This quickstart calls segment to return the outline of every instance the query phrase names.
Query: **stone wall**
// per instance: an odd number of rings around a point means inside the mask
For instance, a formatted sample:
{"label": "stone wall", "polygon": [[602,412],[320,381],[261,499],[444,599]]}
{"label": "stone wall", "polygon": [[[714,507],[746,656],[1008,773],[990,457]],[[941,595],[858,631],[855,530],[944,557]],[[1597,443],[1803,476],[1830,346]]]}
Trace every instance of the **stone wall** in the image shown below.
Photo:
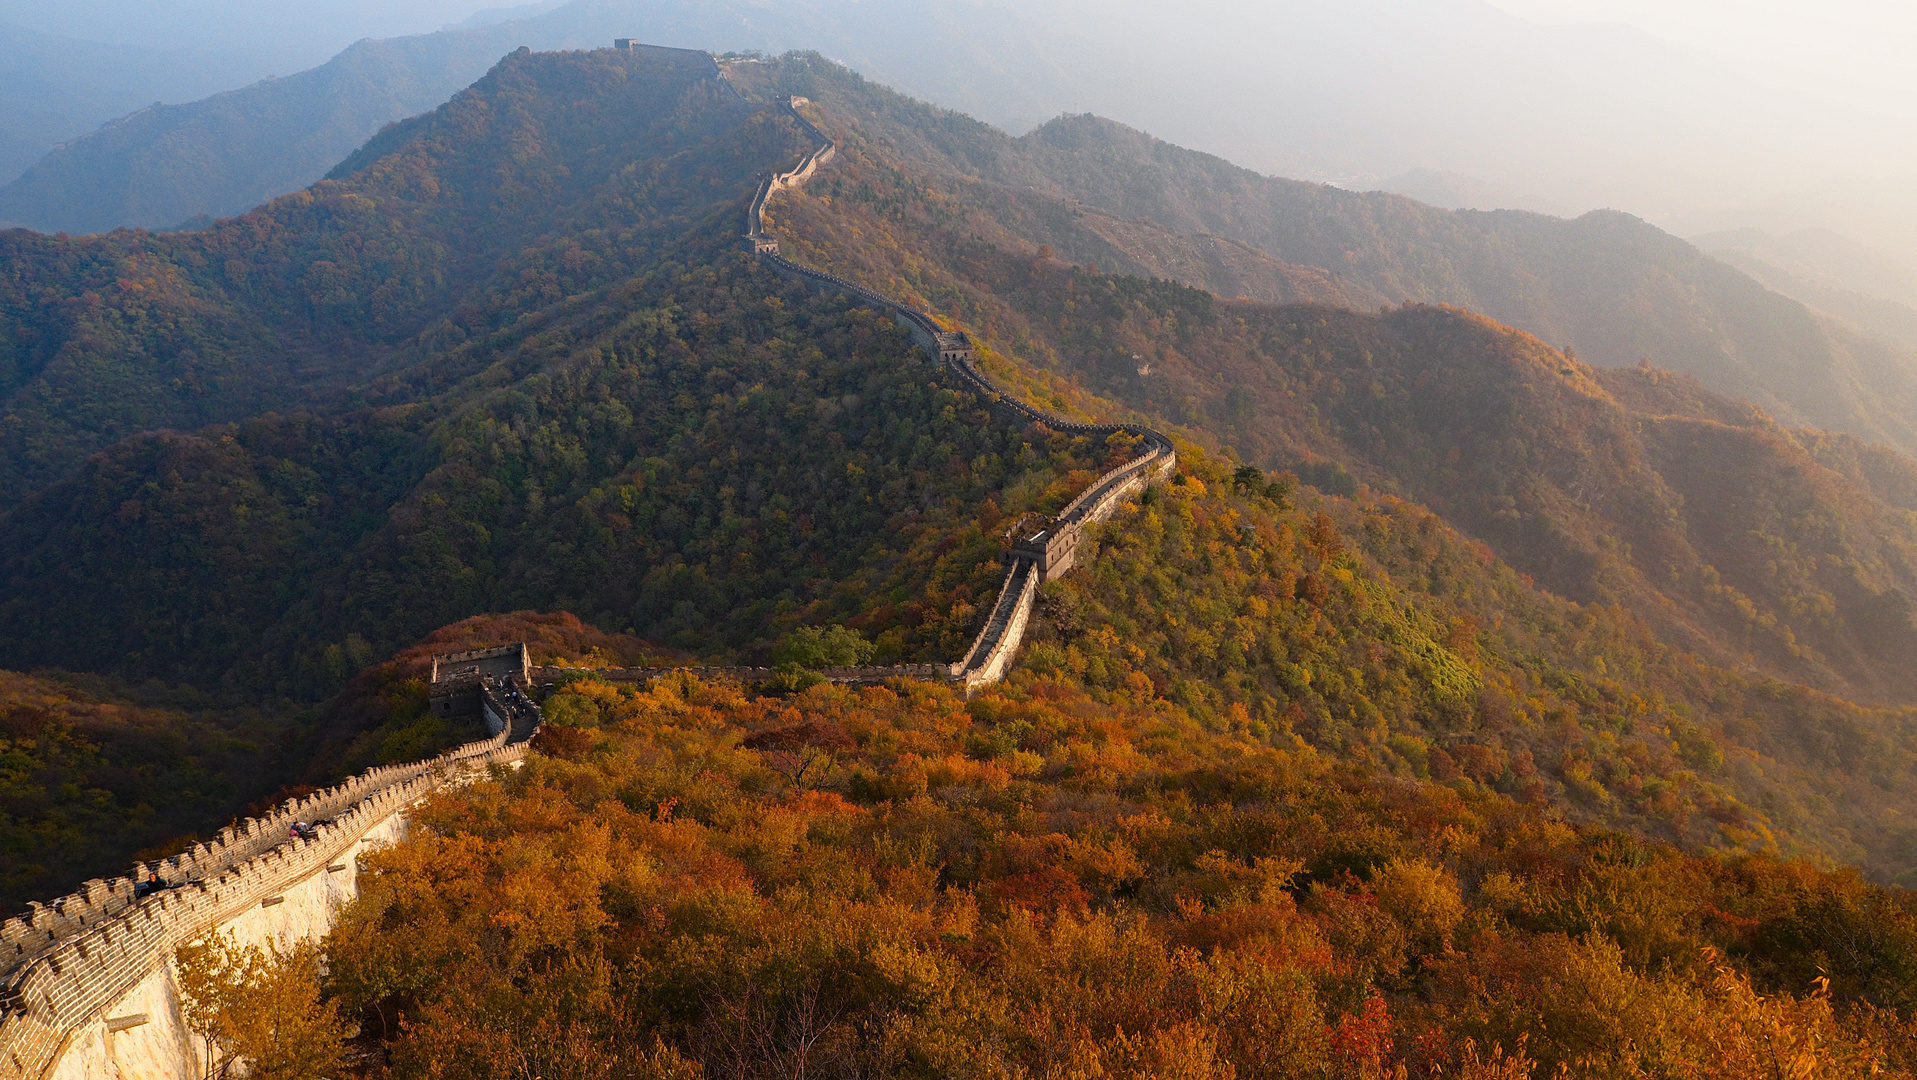
{"label": "stone wall", "polygon": [[[151,866],[137,864],[126,878],[87,881],[79,891],[0,924],[0,1080],[85,1080],[129,1076],[191,1080],[197,1048],[183,1030],[169,962],[175,948],[217,929],[229,929],[246,942],[271,940],[283,946],[329,928],[336,906],[357,893],[357,856],[366,846],[403,836],[405,810],[433,791],[522,758],[539,723],[538,714],[482,685],[481,710],[493,735],[425,763],[372,769],[336,787],[287,803],[271,816],[227,828],[213,841]],[[1175,467],[1175,447],[1159,432],[1135,426],[1087,424],[1048,414],[1016,398],[977,367],[964,336],[948,332],[930,315],[845,279],[785,260],[763,229],[764,205],[774,194],[802,185],[834,157],[837,146],[788,100],[783,107],[815,143],[795,169],[764,178],[748,212],[748,245],[772,270],[891,312],[935,362],[944,362],[995,406],[1054,430],[1101,439],[1120,433],[1139,439],[1139,455],[1097,479],[1055,518],[1050,528],[1074,530],[1109,517],[1122,502]],[[953,681],[970,691],[1000,679],[1020,648],[1042,575],[1030,559],[1014,558],[987,620],[963,660],[948,664],[826,669],[827,680],[858,684],[903,677]],[[770,668],[606,668],[596,673],[614,680],[648,680],[682,669],[709,678],[770,679]],[[322,821],[313,840],[287,838],[290,824]],[[170,887],[147,896],[135,888],[151,871]],[[534,683],[558,679],[566,669],[538,668],[529,671]],[[687,53],[625,41],[619,47],[677,56]]]}
{"label": "stone wall", "polygon": [[[1139,454],[1095,480],[1052,520],[1049,548],[1063,553],[1049,576],[1069,570],[1082,527],[1108,518],[1126,500],[1176,467],[1175,445],[1160,432],[1139,426],[1089,424],[1053,415],[1028,404],[999,385],[976,364],[970,342],[962,333],[948,331],[929,314],[836,275],[795,263],[782,255],[776,241],[764,233],[764,210],[772,195],[801,186],[836,155],[836,143],[797,110],[805,99],[789,98],[781,105],[815,143],[796,170],[766,176],[748,208],[747,247],[775,272],[820,288],[835,291],[891,313],[935,363],[945,363],[990,403],[1032,423],[1071,434],[1102,440],[1120,434],[1138,440]],[[1014,547],[1007,555],[1013,563],[991,613],[965,659],[951,665],[949,678],[972,690],[999,680],[1022,642],[1038,586],[1047,575],[1032,552]]]}
{"label": "stone wall", "polygon": [[[355,891],[356,853],[382,835],[393,835],[403,812],[433,791],[483,775],[487,767],[521,759],[540,721],[536,711],[516,716],[495,734],[423,763],[375,768],[330,789],[287,803],[271,816],[224,829],[216,840],[151,866],[138,864],[127,878],[88,881],[79,892],[0,925],[6,971],[0,978],[0,1080],[146,1075],[122,1070],[121,1049],[154,1061],[177,1050],[177,995],[168,998],[166,967],[175,949],[212,931],[228,927],[255,937],[276,923],[291,923],[322,932],[331,919],[332,902]],[[140,896],[136,883],[156,872],[170,888]],[[301,821],[317,824],[313,839],[290,838],[290,825]]]}
{"label": "stone wall", "polygon": [[[198,1080],[203,1075],[204,1043],[186,1028],[181,1015],[179,990],[174,965],[163,963],[92,1022],[77,1028],[51,1069],[50,1080],[108,1080],[113,1077],[146,1080]],[[365,851],[399,841],[407,836],[407,818],[398,810],[377,823],[323,873],[314,873],[286,890],[277,904],[252,906],[220,928],[243,945],[272,945],[282,950],[330,931],[339,908],[358,895],[358,858]]]}

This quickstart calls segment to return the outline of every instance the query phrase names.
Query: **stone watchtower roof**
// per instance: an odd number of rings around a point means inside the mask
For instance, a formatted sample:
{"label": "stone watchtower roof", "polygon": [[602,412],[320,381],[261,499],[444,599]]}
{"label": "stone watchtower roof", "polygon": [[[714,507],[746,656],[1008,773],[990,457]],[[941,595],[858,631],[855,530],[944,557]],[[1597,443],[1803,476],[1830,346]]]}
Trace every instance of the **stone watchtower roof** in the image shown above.
{"label": "stone watchtower roof", "polygon": [[973,348],[968,336],[962,332],[941,332],[936,335],[937,350],[942,361],[968,361],[972,358]]}
{"label": "stone watchtower roof", "polygon": [[498,647],[432,656],[431,684],[476,680],[481,677],[511,678],[522,686],[530,684],[531,667],[529,651],[524,641]]}

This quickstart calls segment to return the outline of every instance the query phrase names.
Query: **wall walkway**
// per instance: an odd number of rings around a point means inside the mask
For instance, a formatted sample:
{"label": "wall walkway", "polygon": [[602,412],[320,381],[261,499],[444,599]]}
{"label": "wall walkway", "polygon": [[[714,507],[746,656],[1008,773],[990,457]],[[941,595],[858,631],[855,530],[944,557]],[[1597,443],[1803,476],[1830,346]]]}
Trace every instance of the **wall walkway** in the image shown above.
{"label": "wall walkway", "polygon": [[[271,816],[224,829],[216,840],[159,863],[137,865],[127,878],[88,881],[79,891],[0,926],[0,1080],[186,1079],[194,1074],[191,1060],[180,1058],[183,1037],[168,961],[178,947],[216,930],[231,929],[248,942],[274,937],[282,944],[327,930],[339,902],[356,895],[357,855],[370,845],[404,834],[404,812],[436,790],[465,783],[523,757],[542,720],[536,705],[511,700],[490,687],[483,704],[493,735],[419,764],[374,768],[330,789],[287,803]],[[316,825],[311,840],[289,835],[295,821]],[[155,872],[168,887],[149,894],[142,882]]]}
{"label": "wall walkway", "polygon": [[[1164,434],[1140,426],[1088,424],[1051,414],[1028,404],[995,381],[977,365],[969,340],[962,332],[948,331],[931,315],[855,282],[784,258],[776,240],[764,231],[764,210],[773,195],[799,187],[836,156],[837,144],[798,110],[804,99],[788,98],[781,107],[815,143],[794,170],[764,177],[747,212],[746,243],[772,271],[819,288],[840,292],[861,303],[890,312],[935,363],[944,363],[987,401],[1025,421],[1066,433],[1102,439],[1121,434],[1137,440],[1138,454],[1097,479],[1064,508],[1047,527],[1055,534],[1066,533],[1066,549],[1076,548],[1078,530],[1109,517],[1126,500],[1176,467],[1175,446]],[[1027,556],[1015,549],[1009,554],[1012,564],[990,615],[965,658],[951,665],[945,677],[971,690],[1000,680],[1020,646],[1042,576]],[[862,681],[853,672],[878,669],[846,669],[838,681]]]}
{"label": "wall walkway", "polygon": [[[137,865],[126,878],[88,880],[77,892],[0,923],[0,1080],[194,1080],[199,1047],[183,1028],[169,962],[176,948],[216,930],[230,930],[247,942],[272,940],[283,946],[327,930],[339,905],[357,894],[357,857],[368,847],[403,837],[406,811],[435,790],[464,783],[523,757],[542,720],[537,706],[487,685],[480,700],[492,736],[423,763],[375,768],[332,788],[286,804],[272,815],[224,829],[215,840],[158,863]],[[977,366],[966,335],[945,329],[933,316],[853,282],[788,260],[764,229],[764,206],[775,194],[801,186],[836,156],[836,143],[797,110],[803,99],[788,99],[781,107],[815,143],[793,170],[764,177],[748,211],[747,242],[771,270],[891,312],[935,362],[946,364],[995,407],[1053,430],[1102,439],[1119,433],[1137,439],[1138,454],[1088,485],[1048,526],[1074,531],[1109,516],[1124,500],[1176,467],[1171,440],[1147,427],[1087,424],[1047,413],[1020,400]],[[826,669],[824,677],[843,683],[874,683],[899,677],[947,680],[970,690],[1001,680],[1021,644],[1042,575],[1036,564],[1014,551],[993,608],[965,657],[953,663]],[[768,679],[771,669],[733,668],[609,669],[598,673],[613,679],[650,679],[676,669],[709,676]],[[289,837],[294,822],[317,823],[312,839]],[[534,669],[535,682],[558,676],[559,669]],[[148,893],[147,875],[156,873],[165,887]],[[727,93],[739,92],[720,72]]]}

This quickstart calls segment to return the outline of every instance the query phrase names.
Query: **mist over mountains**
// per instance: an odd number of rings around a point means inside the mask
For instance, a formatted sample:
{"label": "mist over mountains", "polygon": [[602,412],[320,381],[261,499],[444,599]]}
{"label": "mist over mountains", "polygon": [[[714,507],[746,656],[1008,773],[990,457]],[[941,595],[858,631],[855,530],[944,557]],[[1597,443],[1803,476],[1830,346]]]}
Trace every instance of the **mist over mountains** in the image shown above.
{"label": "mist over mountains", "polygon": [[[316,178],[321,143],[337,158],[370,133],[375,113],[391,121],[431,104],[428,86],[449,91],[479,76],[485,51],[590,47],[618,35],[713,51],[815,49],[889,84],[1019,133],[1059,113],[1091,111],[1268,173],[1369,188],[1415,168],[1454,174],[1480,190],[1531,193],[1526,208],[1578,211],[1609,206],[1657,221],[1763,203],[1835,178],[1819,168],[1866,174],[1912,167],[1903,141],[1877,137],[1902,123],[1890,100],[1839,100],[1818,84],[1766,78],[1705,51],[1676,46],[1615,25],[1542,25],[1509,15],[1479,0],[1368,0],[1361,4],[1188,5],[1170,19],[1153,3],[1093,7],[1068,0],[1019,5],[933,0],[881,4],[826,0],[771,7],[741,2],[576,0],[554,9],[508,9],[397,46],[410,70],[334,71],[299,91],[313,99],[289,115],[285,93],[261,93],[260,116],[286,117],[277,161],[231,112],[243,103],[143,120],[139,143],[161,148],[150,157],[130,146],[77,150],[69,166],[125,174],[86,185],[85,199],[59,193],[73,177],[55,167],[38,181],[0,196],[0,219],[73,232],[123,224],[162,228],[198,216],[238,213],[257,192],[291,190],[286,177]],[[127,201],[113,192],[148,186],[186,196]],[[211,165],[226,179],[192,195],[193,173]]]}
{"label": "mist over mountains", "polygon": [[207,48],[165,48],[147,44],[109,44],[44,33],[8,23],[0,16],[0,123],[0,178],[11,181],[56,145],[85,135],[104,124],[162,100],[191,101],[270,73],[273,69],[244,54]]}

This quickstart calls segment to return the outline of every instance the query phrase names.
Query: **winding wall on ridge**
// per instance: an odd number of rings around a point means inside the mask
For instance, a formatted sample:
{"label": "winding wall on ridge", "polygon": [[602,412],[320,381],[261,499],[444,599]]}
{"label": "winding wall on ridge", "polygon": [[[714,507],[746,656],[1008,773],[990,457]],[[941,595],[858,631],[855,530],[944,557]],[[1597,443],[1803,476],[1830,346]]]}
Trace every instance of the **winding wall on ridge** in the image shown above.
{"label": "winding wall on ridge", "polygon": [[[1066,549],[1075,548],[1078,531],[1111,515],[1129,497],[1176,467],[1175,445],[1161,433],[1141,426],[1089,424],[1050,414],[1029,404],[998,384],[977,365],[969,340],[962,332],[948,331],[928,313],[836,275],[802,265],[782,256],[777,241],[764,231],[764,213],[767,202],[779,192],[799,187],[836,156],[837,144],[797,110],[803,99],[789,98],[780,107],[814,140],[814,147],[793,170],[764,177],[747,212],[746,244],[763,262],[777,273],[890,312],[935,363],[945,363],[990,403],[1026,421],[1071,434],[1103,439],[1119,433],[1138,440],[1139,453],[1097,479],[1061,510],[1048,527],[1053,534],[1064,534]],[[947,668],[945,677],[971,690],[1001,679],[1022,641],[1043,572],[1032,558],[1015,548],[1009,554],[1010,565],[992,610],[967,655]],[[854,673],[871,669],[846,669],[830,675],[838,681],[863,681]]]}
{"label": "winding wall on ridge", "polygon": [[[482,707],[494,734],[423,763],[375,768],[327,790],[287,803],[271,816],[224,829],[216,839],[159,863],[136,865],[126,878],[89,880],[76,892],[0,924],[0,1080],[105,1080],[110,1077],[190,1078],[195,1075],[168,975],[168,960],[178,947],[226,926],[270,934],[271,912],[302,908],[306,931],[328,924],[337,902],[356,893],[356,855],[367,844],[404,835],[403,812],[434,791],[468,782],[491,766],[517,762],[542,722],[536,705],[511,701],[490,687],[482,690]],[[936,363],[944,363],[995,407],[1051,429],[1097,439],[1122,434],[1137,440],[1138,454],[1095,480],[1055,517],[1048,528],[1071,533],[1108,517],[1129,497],[1176,467],[1175,448],[1165,435],[1139,426],[1088,424],[1049,414],[1022,401],[978,367],[965,334],[948,331],[929,314],[855,283],[784,258],[763,227],[765,205],[776,193],[801,186],[836,156],[837,145],[788,100],[781,107],[815,142],[794,170],[764,177],[748,211],[747,243],[773,271],[890,312]],[[950,681],[969,691],[1000,680],[1018,652],[1044,571],[1015,548],[992,608],[966,656],[952,663],[826,669],[825,678],[854,685],[901,677]],[[598,674],[615,679],[649,679],[677,669],[708,676],[770,678],[769,668],[605,669]],[[311,839],[288,839],[293,822],[322,822]],[[168,887],[149,894],[137,883],[156,873]],[[739,93],[714,62],[714,71],[729,94]],[[555,676],[557,669],[534,669],[535,682]]]}

